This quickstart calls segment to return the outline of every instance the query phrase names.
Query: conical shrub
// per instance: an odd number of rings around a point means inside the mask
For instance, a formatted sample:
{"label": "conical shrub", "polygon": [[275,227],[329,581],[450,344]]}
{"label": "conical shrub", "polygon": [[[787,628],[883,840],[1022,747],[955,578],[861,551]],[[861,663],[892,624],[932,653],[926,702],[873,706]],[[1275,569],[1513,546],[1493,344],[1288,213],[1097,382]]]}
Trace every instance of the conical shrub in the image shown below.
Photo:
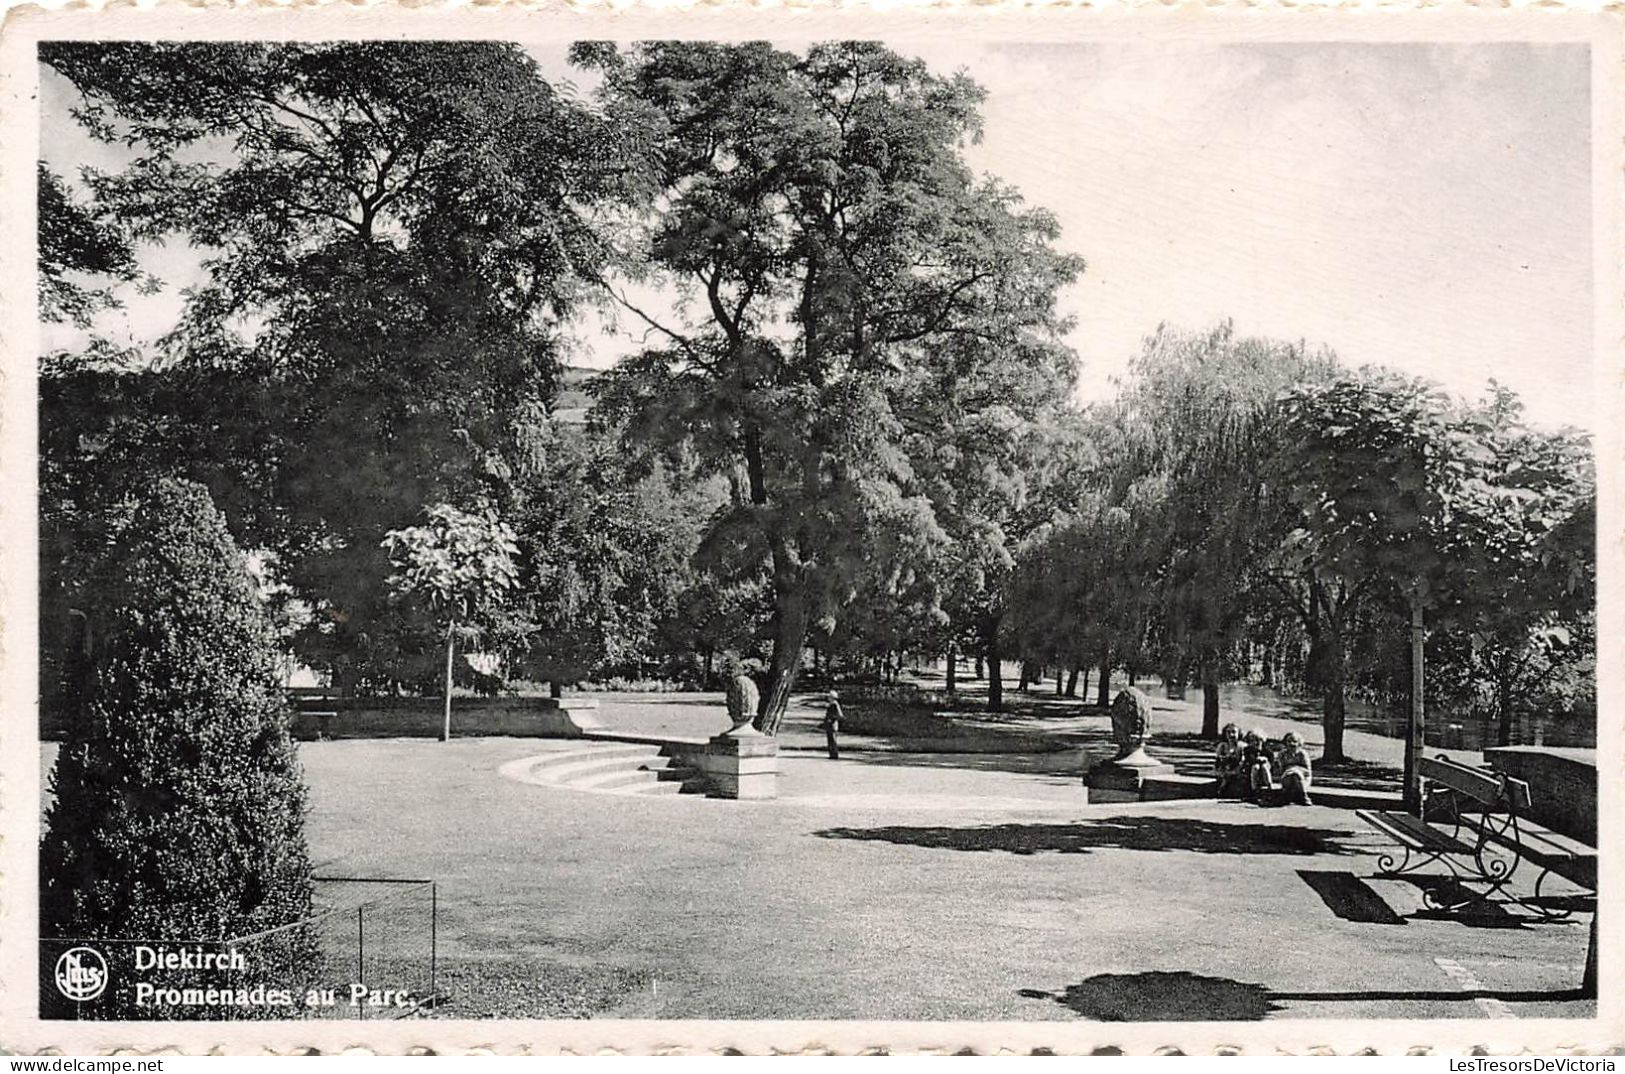
{"label": "conical shrub", "polygon": [[[277,671],[274,635],[244,560],[203,487],[167,479],[120,504],[108,527],[108,541],[75,594],[90,633],[89,656],[52,777],[41,855],[42,1011],[49,1016],[117,1018],[291,1017],[298,1012],[257,1003],[139,1003],[139,981],[177,987],[238,989],[270,984],[302,995],[318,957],[308,929],[296,925],[311,914],[312,880],[304,834],[305,788],[288,730],[289,711]],[[140,973],[132,962],[135,943],[218,947],[221,941],[290,925],[294,927],[242,948],[246,969]],[[50,969],[72,940],[83,940],[110,963],[111,983],[96,1001],[65,1004]]]}

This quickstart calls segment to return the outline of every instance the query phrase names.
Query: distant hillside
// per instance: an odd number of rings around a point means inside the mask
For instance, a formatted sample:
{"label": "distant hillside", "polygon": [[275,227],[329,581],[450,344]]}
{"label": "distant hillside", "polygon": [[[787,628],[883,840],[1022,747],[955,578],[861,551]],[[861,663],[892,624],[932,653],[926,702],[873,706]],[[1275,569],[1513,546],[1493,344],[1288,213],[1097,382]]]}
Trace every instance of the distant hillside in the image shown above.
{"label": "distant hillside", "polygon": [[571,365],[562,366],[559,394],[552,407],[556,416],[567,419],[583,413],[594,403],[592,396],[586,392],[584,386],[586,381],[603,372],[603,370]]}

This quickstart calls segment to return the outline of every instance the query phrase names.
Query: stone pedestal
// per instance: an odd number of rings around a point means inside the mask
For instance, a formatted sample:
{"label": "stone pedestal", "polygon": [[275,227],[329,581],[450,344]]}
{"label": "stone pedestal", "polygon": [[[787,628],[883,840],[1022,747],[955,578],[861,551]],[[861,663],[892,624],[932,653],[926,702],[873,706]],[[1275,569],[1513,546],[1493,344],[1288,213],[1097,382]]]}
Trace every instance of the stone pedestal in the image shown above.
{"label": "stone pedestal", "polygon": [[1173,775],[1173,766],[1150,757],[1141,749],[1122,759],[1098,763],[1091,767],[1085,777],[1090,802],[1140,801],[1147,798],[1147,782]]}
{"label": "stone pedestal", "polygon": [[570,697],[566,698],[544,698],[537,700],[538,717],[543,735],[562,737],[582,737],[592,732],[603,730],[603,725],[597,718],[598,701],[594,698]]}
{"label": "stone pedestal", "polygon": [[777,740],[759,733],[751,734],[722,734],[708,740],[702,753],[687,755],[684,760],[703,773],[710,786],[710,796],[733,799],[771,799],[777,796],[778,752]]}

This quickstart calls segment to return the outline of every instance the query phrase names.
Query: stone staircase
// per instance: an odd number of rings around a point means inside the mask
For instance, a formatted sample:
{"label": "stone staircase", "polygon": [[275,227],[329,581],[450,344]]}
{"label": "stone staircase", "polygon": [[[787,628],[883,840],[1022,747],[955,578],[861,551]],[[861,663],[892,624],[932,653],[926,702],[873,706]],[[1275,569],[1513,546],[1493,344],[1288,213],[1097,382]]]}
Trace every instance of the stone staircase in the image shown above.
{"label": "stone staircase", "polygon": [[708,786],[696,770],[676,764],[672,758],[664,755],[660,745],[640,743],[584,742],[568,749],[520,759],[502,766],[501,773],[505,777],[532,784],[558,786],[590,792],[630,795],[704,794]]}

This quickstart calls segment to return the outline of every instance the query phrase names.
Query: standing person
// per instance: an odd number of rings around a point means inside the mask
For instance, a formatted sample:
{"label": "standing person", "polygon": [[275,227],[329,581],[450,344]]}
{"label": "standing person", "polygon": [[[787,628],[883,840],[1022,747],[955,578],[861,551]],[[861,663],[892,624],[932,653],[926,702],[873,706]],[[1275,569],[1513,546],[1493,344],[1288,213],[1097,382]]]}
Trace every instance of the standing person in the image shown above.
{"label": "standing person", "polygon": [[839,760],[839,749],[836,735],[843,715],[837,691],[831,690],[828,695],[828,701],[823,722],[818,726],[825,732],[828,757],[833,760]]}
{"label": "standing person", "polygon": [[1306,805],[1313,804],[1308,792],[1312,779],[1310,759],[1304,747],[1301,736],[1296,732],[1288,732],[1283,738],[1283,746],[1276,757],[1276,764],[1280,771],[1280,782],[1284,795],[1288,801]]}

